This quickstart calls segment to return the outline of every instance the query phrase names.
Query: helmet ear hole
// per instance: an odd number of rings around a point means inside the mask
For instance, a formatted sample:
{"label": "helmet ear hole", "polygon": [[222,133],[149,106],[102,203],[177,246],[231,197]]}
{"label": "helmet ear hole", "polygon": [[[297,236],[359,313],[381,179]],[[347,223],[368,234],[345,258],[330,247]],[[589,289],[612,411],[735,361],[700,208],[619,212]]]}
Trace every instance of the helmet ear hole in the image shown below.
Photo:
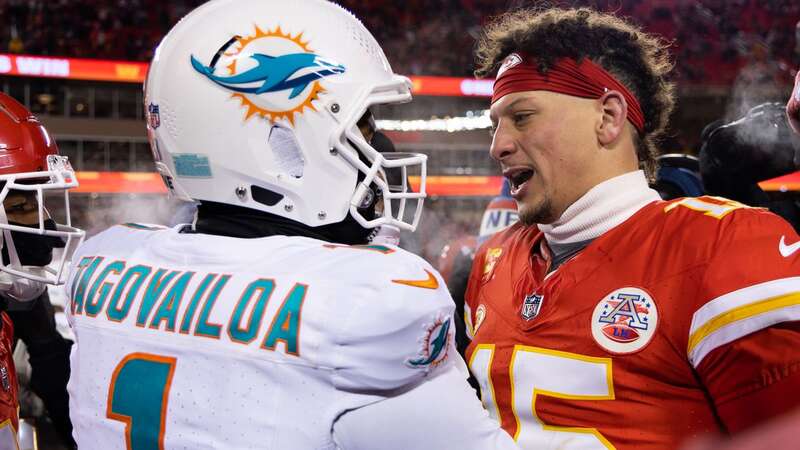
{"label": "helmet ear hole", "polygon": [[284,196],[280,194],[275,192],[255,185],[251,185],[251,191],[253,200],[262,204],[269,206],[274,206],[282,200]]}

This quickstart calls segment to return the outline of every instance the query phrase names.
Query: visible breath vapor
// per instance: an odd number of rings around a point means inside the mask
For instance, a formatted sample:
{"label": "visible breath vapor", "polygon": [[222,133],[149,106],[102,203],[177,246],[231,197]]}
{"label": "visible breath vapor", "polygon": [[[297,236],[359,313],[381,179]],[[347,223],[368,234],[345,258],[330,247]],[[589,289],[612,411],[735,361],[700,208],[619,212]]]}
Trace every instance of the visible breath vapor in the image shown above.
{"label": "visible breath vapor", "polygon": [[110,195],[112,196],[76,197],[72,205],[73,223],[87,231],[87,239],[113,225],[132,222],[143,224],[153,224],[167,226],[191,222],[195,209],[194,204],[169,198],[162,195],[148,195],[144,196],[126,195]]}
{"label": "visible breath vapor", "polygon": [[771,59],[757,59],[752,61],[740,70],[731,89],[730,100],[726,108],[725,121],[731,121],[741,117],[752,107],[765,102],[786,102],[791,88],[782,82],[783,68]]}

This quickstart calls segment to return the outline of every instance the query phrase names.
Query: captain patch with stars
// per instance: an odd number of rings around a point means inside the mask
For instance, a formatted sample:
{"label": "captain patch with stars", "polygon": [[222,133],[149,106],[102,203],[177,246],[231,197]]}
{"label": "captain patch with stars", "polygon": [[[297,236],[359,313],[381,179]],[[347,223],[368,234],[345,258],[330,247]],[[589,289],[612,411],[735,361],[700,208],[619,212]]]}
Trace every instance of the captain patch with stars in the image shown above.
{"label": "captain patch with stars", "polygon": [[635,352],[640,350],[649,343],[656,330],[658,323],[658,313],[656,305],[652,297],[642,289],[631,287],[627,287],[614,291],[599,301],[594,310],[591,321],[592,335],[599,346],[610,352],[622,354]]}

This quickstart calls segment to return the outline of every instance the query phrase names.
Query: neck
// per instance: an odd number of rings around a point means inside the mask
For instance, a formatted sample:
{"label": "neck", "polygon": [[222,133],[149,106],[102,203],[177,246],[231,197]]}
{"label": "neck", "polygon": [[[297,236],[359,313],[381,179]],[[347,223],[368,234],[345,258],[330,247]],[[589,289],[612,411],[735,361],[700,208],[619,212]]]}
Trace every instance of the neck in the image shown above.
{"label": "neck", "polygon": [[258,238],[276,235],[293,236],[302,236],[334,243],[351,245],[368,243],[370,238],[374,234],[373,230],[362,228],[349,214],[344,221],[332,224],[316,227],[312,227],[283,217],[252,209],[211,202],[203,202],[198,206],[196,218],[194,222],[193,231],[199,233],[241,238]]}
{"label": "neck", "polygon": [[639,170],[615,177],[596,185],[566,209],[559,219],[550,224],[538,224],[539,229],[545,234],[546,241],[550,244],[566,244],[587,241],[594,239],[622,223],[647,204],[660,199],[658,193],[649,187],[643,172]]}

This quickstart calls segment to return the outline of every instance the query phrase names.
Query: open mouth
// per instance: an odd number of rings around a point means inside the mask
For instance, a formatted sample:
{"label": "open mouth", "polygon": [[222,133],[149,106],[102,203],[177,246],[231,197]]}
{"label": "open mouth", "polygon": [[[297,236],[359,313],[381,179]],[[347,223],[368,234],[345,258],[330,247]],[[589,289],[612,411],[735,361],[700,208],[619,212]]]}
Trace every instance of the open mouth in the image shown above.
{"label": "open mouth", "polygon": [[529,168],[520,168],[518,169],[510,169],[505,171],[504,175],[509,181],[511,185],[511,194],[514,196],[519,193],[526,183],[534,176],[535,172]]}

